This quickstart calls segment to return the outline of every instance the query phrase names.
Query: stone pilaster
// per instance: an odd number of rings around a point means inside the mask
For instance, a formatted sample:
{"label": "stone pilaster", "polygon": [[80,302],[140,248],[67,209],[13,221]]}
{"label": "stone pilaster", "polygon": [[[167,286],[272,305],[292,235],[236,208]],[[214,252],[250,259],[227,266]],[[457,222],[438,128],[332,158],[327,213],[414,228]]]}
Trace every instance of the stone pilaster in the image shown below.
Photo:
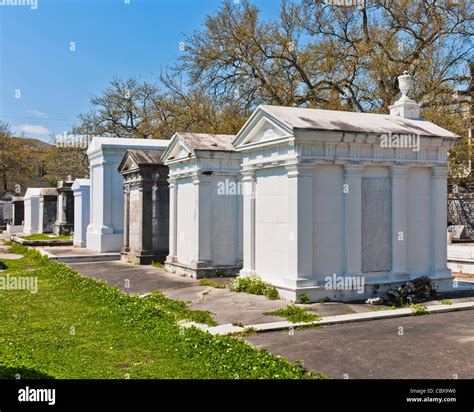
{"label": "stone pilaster", "polygon": [[407,186],[407,182],[409,167],[398,165],[391,166],[391,241],[392,257],[391,272],[393,276],[404,277],[407,273]]}
{"label": "stone pilaster", "polygon": [[176,182],[176,178],[168,178],[169,188],[169,249],[169,253],[166,259],[166,261],[171,263],[176,261],[177,249],[177,192],[178,190]]}
{"label": "stone pilaster", "polygon": [[256,224],[255,219],[256,185],[255,170],[242,170],[243,208],[243,268],[240,273],[245,276],[254,275],[256,274],[255,259],[255,238],[256,234],[255,229]]}
{"label": "stone pilaster", "polygon": [[362,216],[361,193],[361,182],[364,166],[360,164],[352,163],[344,164],[344,226],[345,232],[344,236],[345,274],[350,275],[361,275],[361,262],[362,252],[361,248],[362,240],[362,228],[361,220]]}
{"label": "stone pilaster", "polygon": [[444,277],[452,273],[447,266],[447,167],[443,166],[437,166],[432,169],[432,197],[431,201],[432,205],[431,215],[432,223],[432,262],[431,275],[434,277]]}
{"label": "stone pilaster", "polygon": [[195,204],[194,204],[196,220],[194,232],[195,236],[194,245],[194,263],[196,267],[202,267],[207,265],[211,260],[211,214],[210,216],[211,206],[210,204],[211,200],[211,181],[209,176],[201,174],[193,175],[194,194]]}
{"label": "stone pilaster", "polygon": [[313,166],[309,165],[294,164],[286,167],[287,171],[288,187],[288,276],[284,281],[287,286],[294,287],[298,287],[301,283],[305,284],[309,279],[313,277],[313,259],[314,253],[313,230]]}

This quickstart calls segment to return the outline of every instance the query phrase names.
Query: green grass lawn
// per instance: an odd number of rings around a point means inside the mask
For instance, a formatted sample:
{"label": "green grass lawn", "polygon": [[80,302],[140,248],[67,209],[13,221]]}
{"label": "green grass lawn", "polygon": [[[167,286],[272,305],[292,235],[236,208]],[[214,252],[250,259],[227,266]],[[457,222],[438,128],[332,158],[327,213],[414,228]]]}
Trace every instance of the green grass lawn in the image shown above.
{"label": "green grass lawn", "polygon": [[168,299],[158,293],[142,298],[127,295],[103,283],[82,276],[64,264],[48,261],[36,252],[15,244],[11,251],[24,254],[22,259],[5,261],[8,267],[0,276],[38,276],[38,292],[11,290],[0,290],[0,378],[12,378],[18,373],[23,378],[49,377],[56,378],[180,378],[307,378],[309,373],[300,366],[274,356],[264,350],[256,350],[241,340],[230,337],[214,337],[195,328],[186,329],[179,326],[176,320],[183,319],[212,323],[212,319],[207,312],[191,311],[185,304]]}
{"label": "green grass lawn", "polygon": [[24,237],[23,238],[23,239],[30,240],[72,240],[72,236],[68,235],[63,235],[55,236],[51,234],[35,234]]}

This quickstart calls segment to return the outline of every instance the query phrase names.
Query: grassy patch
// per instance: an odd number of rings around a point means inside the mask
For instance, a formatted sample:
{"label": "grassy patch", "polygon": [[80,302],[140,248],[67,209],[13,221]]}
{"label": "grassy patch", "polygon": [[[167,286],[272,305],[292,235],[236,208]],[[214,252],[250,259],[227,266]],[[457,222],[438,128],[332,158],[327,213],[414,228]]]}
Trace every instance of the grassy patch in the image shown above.
{"label": "grassy patch", "polygon": [[230,286],[230,290],[238,292],[243,292],[258,295],[263,295],[270,299],[278,299],[279,295],[277,289],[271,285],[266,282],[255,276],[241,277],[239,276],[233,280]]}
{"label": "grassy patch", "polygon": [[72,236],[68,235],[62,235],[56,236],[48,234],[43,233],[41,234],[33,234],[28,236],[22,237],[23,239],[28,240],[72,240]]}
{"label": "grassy patch", "polygon": [[257,330],[251,327],[245,327],[243,331],[231,333],[230,336],[237,337],[244,337],[253,335],[257,334]]}
{"label": "grassy patch", "polygon": [[310,299],[308,295],[306,294],[302,294],[298,296],[298,303],[304,304],[308,304],[310,303]]}
{"label": "grassy patch", "polygon": [[278,310],[273,312],[268,312],[264,315],[273,316],[277,316],[285,318],[291,322],[294,323],[315,321],[321,319],[318,316],[307,312],[308,309],[304,309],[294,305],[290,305],[286,307],[288,308]]}
{"label": "grassy patch", "polygon": [[421,304],[411,304],[404,306],[404,307],[413,309],[412,310],[412,315],[416,316],[425,315],[429,313],[426,306]]}
{"label": "grassy patch", "polygon": [[7,260],[8,268],[2,275],[19,276],[36,276],[38,280],[38,292],[34,294],[26,290],[0,290],[0,378],[14,378],[16,373],[23,377],[39,378],[44,377],[77,379],[93,378],[158,378],[233,379],[237,377],[244,379],[265,378],[309,378],[310,373],[298,365],[272,355],[267,350],[256,350],[242,340],[229,337],[213,336],[196,328],[182,328],[177,323],[177,319],[188,319],[203,323],[212,321],[208,314],[190,310],[185,304],[168,299],[161,294],[154,293],[143,298],[127,295],[104,283],[82,276],[64,264],[50,261],[40,256],[38,252],[19,245],[13,245],[13,252],[25,254],[21,260]]}
{"label": "grassy patch", "polygon": [[164,264],[160,262],[156,262],[152,261],[151,265],[158,268],[164,269]]}
{"label": "grassy patch", "polygon": [[440,301],[441,304],[450,305],[452,305],[453,304],[451,300],[447,299],[444,299]]}
{"label": "grassy patch", "polygon": [[200,279],[199,284],[202,286],[210,286],[215,288],[224,289],[226,288],[226,285],[212,280],[211,279],[203,278],[204,279]]}

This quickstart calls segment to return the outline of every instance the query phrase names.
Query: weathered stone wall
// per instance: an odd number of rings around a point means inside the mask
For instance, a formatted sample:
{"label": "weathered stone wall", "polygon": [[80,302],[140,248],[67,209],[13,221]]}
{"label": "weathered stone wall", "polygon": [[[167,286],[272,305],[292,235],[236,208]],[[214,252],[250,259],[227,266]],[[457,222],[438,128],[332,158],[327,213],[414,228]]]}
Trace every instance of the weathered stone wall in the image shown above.
{"label": "weathered stone wall", "polygon": [[474,238],[474,193],[470,193],[468,194],[450,194],[448,197],[448,225],[462,225],[466,227],[467,236]]}

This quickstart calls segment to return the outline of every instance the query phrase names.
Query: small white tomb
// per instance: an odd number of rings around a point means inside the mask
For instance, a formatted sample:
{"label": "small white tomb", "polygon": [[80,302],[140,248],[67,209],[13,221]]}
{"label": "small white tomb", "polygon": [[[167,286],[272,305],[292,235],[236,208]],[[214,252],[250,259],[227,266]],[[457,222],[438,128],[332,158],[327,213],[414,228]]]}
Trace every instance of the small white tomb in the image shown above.
{"label": "small white tomb", "polygon": [[291,107],[259,106],[240,131],[233,142],[238,152],[242,153],[243,207],[243,275],[256,275],[276,286],[282,296],[294,300],[304,293],[313,301],[326,298],[333,300],[356,300],[378,295],[395,286],[422,275],[429,275],[443,291],[451,287],[452,277],[447,265],[446,227],[447,223],[447,152],[458,136],[427,121],[419,120],[419,106],[406,96],[411,84],[411,77],[406,73],[399,78],[402,98],[392,106],[390,115],[346,112]]}
{"label": "small white tomb", "polygon": [[40,233],[39,226],[39,203],[41,188],[28,188],[24,196],[24,225],[23,232],[28,235]]}
{"label": "small white tomb", "polygon": [[90,221],[87,228],[86,245],[88,249],[98,252],[119,252],[123,246],[124,224],[124,210],[123,177],[117,169],[121,162],[127,149],[163,150],[168,146],[169,140],[100,137],[94,137],[87,151],[90,164]]}
{"label": "small white tomb", "polygon": [[190,133],[176,133],[162,158],[165,165],[169,166],[169,195],[170,199],[169,222],[169,255],[164,265],[168,270],[198,278],[235,274],[240,270],[242,263],[242,238],[240,178],[240,168],[241,156],[234,149],[231,143],[233,136]]}
{"label": "small white tomb", "polygon": [[86,246],[86,236],[87,226],[89,225],[90,213],[90,179],[76,179],[71,187],[74,195],[74,213],[73,246],[84,247]]}

